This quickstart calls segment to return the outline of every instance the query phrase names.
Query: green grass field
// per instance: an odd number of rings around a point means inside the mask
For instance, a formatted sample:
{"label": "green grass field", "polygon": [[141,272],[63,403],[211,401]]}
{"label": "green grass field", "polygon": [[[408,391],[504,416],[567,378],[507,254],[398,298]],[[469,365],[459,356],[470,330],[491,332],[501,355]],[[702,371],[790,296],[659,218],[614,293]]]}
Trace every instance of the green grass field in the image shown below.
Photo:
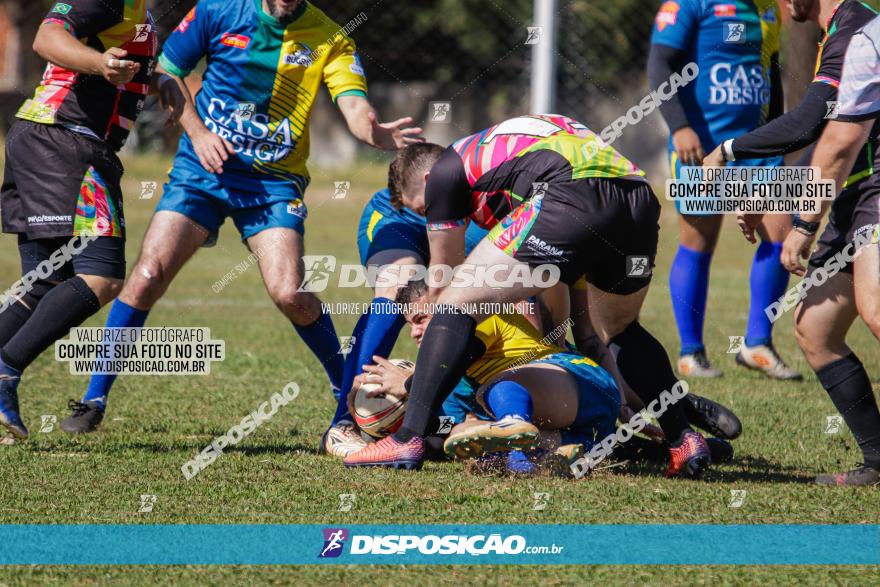
{"label": "green grass field", "polygon": [[[65,416],[67,398],[80,398],[88,378],[70,375],[49,350],[30,368],[21,387],[23,415],[33,434],[28,442],[0,448],[0,523],[290,523],[340,524],[359,523],[823,523],[878,523],[880,499],[876,490],[841,490],[811,485],[815,473],[846,469],[861,459],[851,433],[824,434],[826,417],[836,412],[796,348],[790,316],[778,322],[776,344],[785,358],[808,375],[803,383],[775,383],[735,367],[728,349],[728,336],[743,334],[748,308],[748,271],[753,250],[728,222],[714,263],[706,331],[711,360],[726,370],[724,379],[691,384],[694,391],[725,403],[740,414],[745,427],[734,462],[713,468],[702,482],[666,480],[659,465],[630,465],[602,471],[581,482],[549,478],[513,480],[467,476],[461,465],[428,463],[419,475],[377,470],[345,471],[338,461],[317,454],[316,447],[334,406],[322,369],[266,296],[256,267],[250,269],[217,294],[211,285],[248,256],[229,221],[217,247],[199,252],[150,315],[149,326],[205,326],[226,343],[227,360],[214,364],[209,377],[122,377],[117,383],[100,433],[73,439],[57,429],[40,434],[40,415]],[[355,579],[367,584],[580,584],[593,580],[611,584],[878,584],[877,568],[843,567],[360,567],[331,568],[89,567],[26,567],[3,571],[0,584],[225,584],[247,579],[272,584],[337,584]],[[375,162],[344,171],[316,172],[308,195],[307,252],[337,255],[340,262],[357,263],[355,226],[364,201],[383,183],[385,169]],[[275,417],[190,482],[183,479],[180,466],[291,380],[303,391]],[[674,355],[678,344],[667,290],[667,272],[678,241],[673,208],[665,205],[657,274],[642,319]],[[129,268],[134,262],[150,215],[161,192],[151,200],[137,200],[141,181],[163,182],[169,160],[146,156],[128,160],[126,180]],[[880,348],[861,323],[850,334],[850,342],[876,379]],[[19,276],[15,240],[7,235],[0,238],[0,268],[7,288]],[[325,302],[368,302],[371,293],[365,290],[328,290]],[[345,200],[332,199],[333,181],[351,180],[353,189]],[[414,359],[415,346],[403,336],[393,355]],[[158,496],[152,513],[138,513],[141,493]],[[356,316],[335,317],[338,334],[350,334]],[[353,511],[337,512],[341,493],[357,494]],[[550,493],[547,509],[533,511],[533,492]],[[743,507],[729,508],[732,489],[748,491]],[[103,325],[106,309],[86,324]]]}

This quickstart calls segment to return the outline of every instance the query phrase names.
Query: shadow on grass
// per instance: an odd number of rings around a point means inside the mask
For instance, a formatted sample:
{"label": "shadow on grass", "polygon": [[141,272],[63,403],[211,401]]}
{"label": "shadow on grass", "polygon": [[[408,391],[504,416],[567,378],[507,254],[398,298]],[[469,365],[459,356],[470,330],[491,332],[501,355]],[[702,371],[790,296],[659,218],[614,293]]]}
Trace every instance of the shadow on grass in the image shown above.
{"label": "shadow on grass", "polygon": [[[153,453],[161,453],[182,452],[188,454],[194,454],[202,451],[210,444],[211,440],[201,441],[194,439],[188,439],[162,443],[138,442],[118,442],[103,444],[98,447],[86,446],[80,446],[74,451],[69,447],[64,447],[68,452],[77,452],[84,454],[92,453],[94,448],[102,454],[109,455],[135,450]],[[239,453],[247,455],[280,454],[292,454],[303,453],[315,455],[319,454],[317,445],[297,443],[282,443],[250,445],[237,445],[224,447],[222,452],[226,454]],[[48,454],[58,452],[59,446],[34,447],[30,452]]]}
{"label": "shadow on grass", "polygon": [[[714,483],[748,482],[753,483],[792,483],[809,484],[814,481],[814,476],[806,475],[796,468],[782,465],[758,456],[745,455],[740,457],[735,457],[732,461],[711,467],[702,479],[703,482]],[[610,471],[637,476],[661,476],[665,475],[666,464],[648,460],[632,460],[618,463]]]}

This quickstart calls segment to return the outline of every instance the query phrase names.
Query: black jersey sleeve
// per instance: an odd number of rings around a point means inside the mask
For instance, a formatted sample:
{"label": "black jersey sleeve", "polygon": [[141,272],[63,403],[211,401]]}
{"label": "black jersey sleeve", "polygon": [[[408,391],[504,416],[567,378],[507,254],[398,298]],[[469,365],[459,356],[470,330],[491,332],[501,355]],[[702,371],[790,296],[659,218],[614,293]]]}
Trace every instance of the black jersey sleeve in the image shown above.
{"label": "black jersey sleeve", "polygon": [[827,122],[829,103],[833,103],[837,94],[836,88],[825,83],[814,82],[808,88],[800,104],[793,110],[750,132],[735,139],[732,145],[733,154],[737,159],[760,158],[786,154],[804,148],[818,139]]}
{"label": "black jersey sleeve", "polygon": [[[657,89],[660,85],[669,80],[678,65],[686,62],[686,52],[682,50],[666,45],[655,43],[650,48],[648,63],[648,74],[651,89]],[[660,106],[660,111],[671,133],[690,125],[687,116],[677,93],[674,94]]]}
{"label": "black jersey sleeve", "polygon": [[781,116],[785,113],[784,92],[780,63],[779,54],[777,53],[771,57],[770,80],[771,78],[771,96],[768,115],[768,122]]}
{"label": "black jersey sleeve", "polygon": [[93,36],[123,21],[124,17],[124,0],[67,0],[55,3],[43,22],[52,22],[64,25],[71,34],[80,39]]}
{"label": "black jersey sleeve", "polygon": [[429,225],[442,225],[446,223],[457,223],[466,219],[472,214],[471,187],[467,179],[463,161],[457,152],[449,146],[432,168],[425,189],[425,213]]}
{"label": "black jersey sleeve", "polygon": [[873,17],[871,11],[855,2],[842,5],[832,22],[833,31],[824,39],[816,74],[801,102],[796,108],[749,133],[742,135],[734,140],[732,150],[736,158],[755,158],[785,154],[799,150],[818,140],[828,120],[834,117],[845,57],[849,45],[855,33]]}

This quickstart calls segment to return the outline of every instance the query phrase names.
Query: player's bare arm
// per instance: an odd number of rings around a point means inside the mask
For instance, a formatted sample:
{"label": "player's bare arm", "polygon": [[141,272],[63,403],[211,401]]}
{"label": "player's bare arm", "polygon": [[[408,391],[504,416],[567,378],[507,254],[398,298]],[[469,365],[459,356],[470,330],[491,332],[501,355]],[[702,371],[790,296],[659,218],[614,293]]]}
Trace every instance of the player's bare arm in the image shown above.
{"label": "player's bare arm", "polygon": [[[821,177],[835,180],[838,194],[841,191],[859,152],[869,136],[874,120],[870,119],[862,122],[831,121],[826,128],[816,148],[811,165],[821,168]],[[800,260],[809,258],[812,245],[816,237],[816,233],[810,234],[794,229],[786,238],[780,260],[787,270],[796,275],[803,276],[806,272],[806,268]],[[812,223],[820,223],[831,204],[824,201],[821,209],[818,213],[800,215],[802,221]]]}
{"label": "player's bare arm", "polygon": [[184,94],[185,87],[182,91],[175,78],[157,67],[152,76],[150,82],[150,95],[158,95],[161,109],[170,111],[165,124],[166,127],[171,126],[178,123],[184,111],[186,104],[186,98]]}
{"label": "player's bare arm", "polygon": [[103,53],[83,44],[65,29],[62,25],[55,23],[45,23],[39,28],[33,44],[33,50],[42,58],[57,66],[81,73],[101,76],[110,83],[115,85],[129,83],[140,69],[140,64],[125,58],[129,52],[113,46]]}
{"label": "player's bare arm", "polygon": [[192,96],[183,79],[163,69],[160,64],[156,70],[159,75],[165,75],[176,81],[183,101],[183,105],[179,121],[184,130],[192,141],[195,153],[204,169],[212,173],[222,174],[224,163],[234,151],[234,147],[229,141],[210,131],[203,123],[194,104]]}
{"label": "player's bare arm", "polygon": [[394,150],[402,148],[409,144],[424,141],[419,136],[422,132],[421,127],[410,127],[413,121],[412,117],[404,117],[391,122],[380,123],[376,111],[364,96],[347,95],[338,97],[337,103],[352,135],[362,142],[377,149],[388,150]]}

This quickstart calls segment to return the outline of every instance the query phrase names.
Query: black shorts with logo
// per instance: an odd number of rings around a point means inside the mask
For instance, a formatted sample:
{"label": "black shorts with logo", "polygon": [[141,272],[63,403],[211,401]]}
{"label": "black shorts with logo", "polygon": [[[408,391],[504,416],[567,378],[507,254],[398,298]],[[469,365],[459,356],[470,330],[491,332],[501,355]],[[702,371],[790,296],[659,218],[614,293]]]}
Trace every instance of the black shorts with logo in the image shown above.
{"label": "black shorts with logo", "polygon": [[[860,241],[877,244],[880,237],[880,177],[876,174],[853,186],[842,191],[833,202],[828,224],[818,240],[816,248],[809,260],[809,270],[811,271],[823,266],[836,255],[842,252],[859,236]],[[851,261],[841,265],[840,271],[851,274],[854,268]],[[847,253],[851,255],[856,252],[850,247]],[[869,231],[873,233],[871,237],[865,236]]]}
{"label": "black shorts with logo", "polygon": [[551,264],[560,267],[562,281],[570,285],[584,275],[587,281],[603,291],[626,296],[640,290],[650,283],[658,245],[660,205],[649,184],[639,178],[588,178],[562,182],[548,182],[543,194],[535,195],[512,212],[494,227],[487,237],[501,250],[533,267],[544,264]]}
{"label": "black shorts with logo", "polygon": [[7,137],[5,166],[0,203],[3,232],[23,234],[29,239],[68,237],[91,232],[107,237],[116,237],[124,247],[124,217],[121,187],[122,165],[112,148],[104,142],[56,125],[42,124],[19,120],[12,127]]}

